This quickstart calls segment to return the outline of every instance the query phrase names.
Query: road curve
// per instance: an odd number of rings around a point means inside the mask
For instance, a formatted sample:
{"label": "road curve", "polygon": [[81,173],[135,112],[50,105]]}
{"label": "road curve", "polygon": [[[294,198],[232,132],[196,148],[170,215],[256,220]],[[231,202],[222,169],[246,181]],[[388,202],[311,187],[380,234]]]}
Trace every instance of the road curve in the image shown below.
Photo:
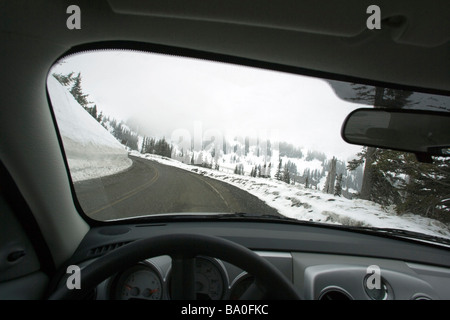
{"label": "road curve", "polygon": [[159,163],[155,161],[129,156],[134,164],[125,171],[117,174],[101,178],[78,182],[74,184],[77,198],[84,212],[93,219],[100,220],[107,220],[163,213],[194,212],[244,212],[257,215],[263,214],[279,216],[278,212],[256,197],[243,190],[228,184],[199,174]]}

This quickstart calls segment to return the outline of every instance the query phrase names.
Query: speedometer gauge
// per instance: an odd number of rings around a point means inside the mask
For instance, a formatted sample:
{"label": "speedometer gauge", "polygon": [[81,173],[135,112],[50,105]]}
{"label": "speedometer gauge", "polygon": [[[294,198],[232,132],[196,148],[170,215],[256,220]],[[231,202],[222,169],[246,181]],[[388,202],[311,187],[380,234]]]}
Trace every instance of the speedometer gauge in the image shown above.
{"label": "speedometer gauge", "polygon": [[163,288],[161,278],[151,267],[144,265],[138,265],[129,269],[120,275],[117,281],[114,292],[115,292],[115,298],[119,300],[139,299],[152,300],[162,300]]}
{"label": "speedometer gauge", "polygon": [[202,300],[220,300],[223,296],[225,287],[224,282],[224,276],[215,261],[206,258],[200,257],[196,257],[195,282],[197,299]]}

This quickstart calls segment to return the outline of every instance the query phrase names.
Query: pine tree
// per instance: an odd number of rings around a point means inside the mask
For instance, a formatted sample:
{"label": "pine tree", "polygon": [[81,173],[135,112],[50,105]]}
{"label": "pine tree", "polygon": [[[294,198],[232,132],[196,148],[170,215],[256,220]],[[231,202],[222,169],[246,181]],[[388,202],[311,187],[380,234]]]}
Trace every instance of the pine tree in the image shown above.
{"label": "pine tree", "polygon": [[61,74],[53,73],[53,75],[61,84],[65,86],[69,86],[72,84],[74,80],[73,76],[74,72],[72,72],[66,75]]}
{"label": "pine tree", "polygon": [[278,168],[275,174],[275,179],[278,180],[282,180],[282,160],[283,159],[279,158],[279,163]]}
{"label": "pine tree", "polygon": [[147,146],[147,139],[144,135],[141,146],[141,153],[148,153],[146,152]]}
{"label": "pine tree", "polygon": [[399,187],[402,183],[401,171],[402,164],[404,160],[404,154],[395,151],[383,149],[379,149],[368,147],[364,147],[362,151],[358,153],[358,158],[349,162],[347,168],[348,170],[353,171],[360,167],[364,162],[364,170],[363,181],[360,193],[359,198],[376,202],[384,206],[388,206],[394,204],[398,204],[400,200],[400,192]]}
{"label": "pine tree", "polygon": [[99,114],[98,113],[97,121],[100,123],[102,123],[103,119],[103,114],[101,110]]}
{"label": "pine tree", "polygon": [[234,171],[235,174],[244,175],[244,169],[243,164],[237,164]]}
{"label": "pine tree", "polygon": [[94,119],[98,120],[97,110],[97,106],[95,104],[94,106],[90,108],[86,108],[86,109],[89,113]]}
{"label": "pine tree", "polygon": [[290,184],[291,180],[290,182],[290,175],[289,168],[288,164],[285,164],[283,172],[283,176],[282,180],[288,184]]}
{"label": "pine tree", "polygon": [[82,90],[81,83],[82,79],[81,77],[81,73],[77,73],[79,74],[73,79],[73,84],[70,90],[70,92],[78,103],[85,108],[87,108],[87,107],[90,102],[87,100],[88,94],[84,94]]}
{"label": "pine tree", "polygon": [[337,175],[336,181],[336,185],[334,191],[334,195],[337,196],[341,196],[342,194],[342,186],[343,174],[341,173]]}
{"label": "pine tree", "polygon": [[402,196],[400,202],[396,206],[398,213],[404,213],[408,212],[440,220],[446,223],[450,223],[450,159],[442,158],[435,158],[432,164],[418,162],[414,155],[405,153],[399,156],[402,162],[397,165],[399,174],[408,176],[397,184]]}

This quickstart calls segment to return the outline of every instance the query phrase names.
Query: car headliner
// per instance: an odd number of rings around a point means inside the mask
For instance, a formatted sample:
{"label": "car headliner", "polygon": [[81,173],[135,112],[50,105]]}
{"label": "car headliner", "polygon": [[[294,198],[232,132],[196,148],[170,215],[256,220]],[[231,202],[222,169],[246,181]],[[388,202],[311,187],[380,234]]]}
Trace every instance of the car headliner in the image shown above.
{"label": "car headliner", "polygon": [[[312,71],[329,73],[329,79],[359,79],[363,82],[402,85],[450,95],[450,7],[447,0],[435,0],[426,2],[379,0],[375,2],[381,8],[382,30],[370,30],[366,28],[367,8],[373,1],[358,0],[342,1],[329,0],[307,1],[282,0],[172,1],[103,0],[93,1],[0,1],[0,26],[2,71],[0,75],[3,105],[0,112],[0,159],[13,177],[40,225],[57,265],[69,257],[89,227],[77,213],[73,203],[72,192],[46,94],[46,78],[51,65],[64,53],[76,46],[104,41],[132,41],[178,47],[290,66]],[[69,30],[66,26],[67,6],[77,4],[81,10],[81,30]]]}

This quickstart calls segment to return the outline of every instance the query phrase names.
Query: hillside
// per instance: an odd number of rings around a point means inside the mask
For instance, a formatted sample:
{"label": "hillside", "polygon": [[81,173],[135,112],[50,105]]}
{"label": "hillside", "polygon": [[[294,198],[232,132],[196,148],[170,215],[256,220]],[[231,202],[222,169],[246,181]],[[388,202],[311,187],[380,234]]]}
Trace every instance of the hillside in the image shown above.
{"label": "hillside", "polygon": [[120,143],[97,121],[78,103],[65,87],[60,84],[54,77],[49,77],[47,83],[53,108],[59,129],[63,142],[65,151],[73,181],[80,181],[110,175],[124,170],[130,167],[132,162],[128,157],[128,152],[124,146]]}

